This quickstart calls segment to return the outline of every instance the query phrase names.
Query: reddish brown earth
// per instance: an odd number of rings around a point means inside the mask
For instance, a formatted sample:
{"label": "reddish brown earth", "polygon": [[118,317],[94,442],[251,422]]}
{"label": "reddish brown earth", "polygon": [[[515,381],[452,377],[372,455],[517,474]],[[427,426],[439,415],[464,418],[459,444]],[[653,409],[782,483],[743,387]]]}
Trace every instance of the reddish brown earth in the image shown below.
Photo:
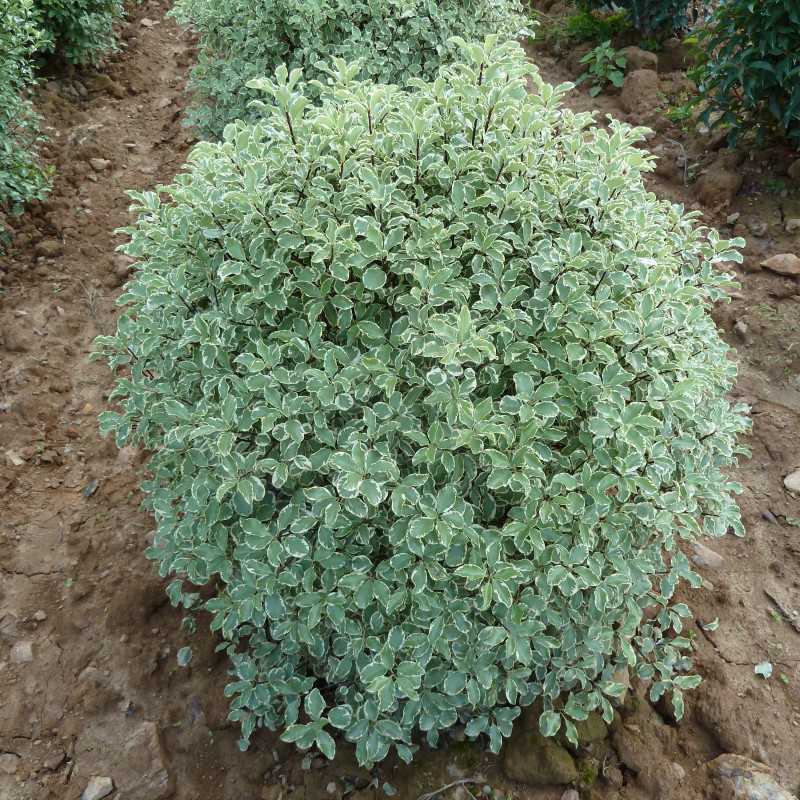
{"label": "reddish brown earth", "polygon": [[[152,523],[139,508],[142,457],[100,439],[95,421],[112,383],[105,368],[87,362],[93,338],[114,328],[116,298],[128,265],[114,250],[123,239],[113,231],[130,220],[124,190],[164,184],[179,170],[192,140],[180,126],[184,78],[193,55],[190,38],[164,17],[167,0],[151,0],[138,8],[123,32],[127,48],[98,72],[56,77],[41,93],[40,104],[52,131],[48,154],[58,169],[53,196],[17,221],[14,246],[0,261],[0,543],[0,799],[77,800],[93,776],[111,777],[119,800],[215,800],[373,798],[375,790],[361,788],[375,777],[396,785],[403,800],[465,778],[479,781],[447,793],[465,799],[486,784],[522,800],[557,800],[565,789],[515,785],[504,778],[501,760],[453,737],[437,752],[422,752],[410,768],[385,763],[374,776],[357,768],[345,748],[333,764],[316,760],[303,770],[302,756],[270,734],[258,735],[248,753],[238,752],[236,727],[226,721],[226,660],[213,652],[216,642],[204,629],[192,638],[192,668],[179,669],[174,654],[188,641],[153,569],[142,554]],[[713,788],[706,763],[725,752],[765,761],[789,791],[800,786],[800,633],[778,612],[767,591],[787,610],[800,608],[800,502],[783,488],[783,477],[800,465],[800,283],[758,269],[761,260],[776,253],[800,252],[797,234],[785,234],[783,220],[800,216],[799,192],[785,182],[789,153],[776,149],[745,154],[742,189],[730,208],[704,212],[705,221],[724,226],[729,214],[741,212],[736,231],[750,238],[739,292],[714,314],[725,336],[738,345],[741,375],[735,394],[753,405],[752,455],[737,471],[748,538],[715,543],[719,564],[700,568],[708,582],[689,599],[696,616],[697,667],[706,681],[689,696],[687,719],[676,725],[663,705],[657,710],[635,695],[622,710],[609,738],[581,752],[581,796],[598,799],[685,800],[734,797]],[[652,189],[691,206],[697,201],[674,157],[685,153],[692,175],[719,159],[712,140],[688,136],[656,115],[659,132],[647,146],[665,155]],[[619,96],[590,97],[576,90],[568,105],[623,116]],[[549,81],[571,78],[566,55],[557,58],[540,48],[533,55]],[[665,95],[685,89],[685,77],[662,75],[659,82]],[[754,664],[768,660],[775,668],[770,680],[754,674]],[[718,616],[722,623],[713,633],[698,627]]]}

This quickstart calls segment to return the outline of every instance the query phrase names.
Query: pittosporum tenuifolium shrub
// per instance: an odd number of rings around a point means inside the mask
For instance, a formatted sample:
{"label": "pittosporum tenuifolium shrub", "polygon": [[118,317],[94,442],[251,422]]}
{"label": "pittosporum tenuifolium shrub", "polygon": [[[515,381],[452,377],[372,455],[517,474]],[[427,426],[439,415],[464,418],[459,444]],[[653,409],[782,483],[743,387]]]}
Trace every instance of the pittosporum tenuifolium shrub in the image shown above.
{"label": "pittosporum tenuifolium shrub", "polygon": [[[258,94],[247,87],[248,80],[272,73],[281,64],[303,69],[306,80],[321,76],[318,63],[338,58],[363,61],[362,77],[404,86],[410,77],[433,78],[440,65],[452,60],[457,54],[449,40],[453,35],[480,39],[493,32],[511,40],[525,33],[530,21],[521,14],[521,0],[228,0],[177,0],[173,13],[181,23],[193,26],[200,35],[199,58],[190,83],[199,101],[188,120],[208,136],[218,138],[226,124],[237,119],[253,120],[257,118],[249,104]],[[316,101],[316,92],[309,87],[310,96]]]}
{"label": "pittosporum tenuifolium shrub", "polygon": [[39,21],[45,35],[42,50],[60,55],[68,62],[76,64],[96,63],[99,57],[108,50],[114,49],[116,42],[113,26],[124,14],[123,0],[36,0],[35,4],[39,15]]}
{"label": "pittosporum tenuifolium shrub", "polygon": [[652,681],[653,698],[669,691],[680,715],[683,690],[693,686],[683,622],[691,612],[672,598],[679,582],[701,583],[677,543],[743,530],[724,470],[733,462],[746,417],[724,397],[736,371],[706,309],[730,284],[714,263],[739,257],[733,246],[645,189],[641,175],[652,159],[636,146],[643,132],[614,121],[607,132],[558,104],[569,87],[544,84],[518,44],[490,40],[461,47],[466,62],[443,68],[435,82],[412,81],[411,91],[354,80],[358,67],[336,62],[327,84],[309,89],[283,67],[253,85],[267,95],[258,124],[230,124],[220,144],[200,143],[174,185],[136,196],[140,216],[123,250],[138,260],[138,270],[119,301],[126,307],[115,336],[100,337],[97,349],[123,374],[112,397],[121,405],[101,418],[103,430],[154,451],[145,488],[158,525],[152,549],[175,605],[202,605],[191,585],[213,584],[216,595],[203,603],[232,660],[232,718],[241,721],[244,747],[256,726],[281,729],[285,740],[332,755],[336,731],[355,744],[360,763],[380,762],[392,748],[410,760],[415,730],[435,745],[440,731],[462,720],[469,738],[485,734],[496,751],[522,706],[542,697],[541,730],[576,737],[575,723],[596,708],[610,721],[613,699],[625,690],[612,676],[626,666]]}
{"label": "pittosporum tenuifolium shrub", "polygon": [[761,137],[765,134],[778,132],[800,147],[800,5],[794,0],[728,0],[716,8],[709,25],[700,31],[704,52],[709,54],[708,60],[694,74],[708,105],[703,117],[710,124],[730,126],[734,144],[745,131],[753,131]]}
{"label": "pittosporum tenuifolium shrub", "polygon": [[0,31],[0,207],[18,211],[26,201],[43,198],[49,185],[46,173],[39,163],[35,146],[41,140],[39,119],[32,106],[28,95],[35,82],[31,60],[42,39],[35,23],[35,14],[32,0],[0,0],[0,17],[3,21]]}

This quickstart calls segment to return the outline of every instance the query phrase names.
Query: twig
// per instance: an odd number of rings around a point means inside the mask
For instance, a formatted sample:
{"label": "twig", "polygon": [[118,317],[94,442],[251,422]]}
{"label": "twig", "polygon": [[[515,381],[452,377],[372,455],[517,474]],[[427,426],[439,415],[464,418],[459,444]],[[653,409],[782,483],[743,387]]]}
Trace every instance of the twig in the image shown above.
{"label": "twig", "polygon": [[417,800],[431,800],[449,789],[470,784],[477,784],[481,782],[475,779],[474,779],[461,779],[445,785],[434,791],[420,796]]}
{"label": "twig", "polygon": [[768,590],[764,589],[764,593],[772,602],[788,623],[800,634],[800,620],[798,620],[797,612],[793,612],[785,607],[777,597]]}

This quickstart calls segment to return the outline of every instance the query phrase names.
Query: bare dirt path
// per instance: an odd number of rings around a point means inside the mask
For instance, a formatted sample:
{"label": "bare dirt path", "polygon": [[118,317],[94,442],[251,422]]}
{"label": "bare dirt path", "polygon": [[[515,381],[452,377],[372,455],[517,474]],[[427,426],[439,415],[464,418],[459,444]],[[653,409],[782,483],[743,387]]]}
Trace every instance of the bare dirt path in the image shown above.
{"label": "bare dirt path", "polygon": [[[191,669],[178,669],[174,654],[188,641],[164,594],[164,585],[142,555],[151,521],[139,508],[140,453],[117,449],[97,434],[96,414],[104,408],[111,381],[105,367],[87,362],[94,336],[113,329],[116,298],[129,266],[114,250],[123,239],[113,231],[129,221],[127,188],[148,188],[169,181],[184,161],[190,142],[181,125],[184,76],[192,59],[191,40],[164,16],[168,0],[150,0],[138,8],[123,32],[128,48],[98,74],[82,73],[47,84],[40,100],[53,136],[49,151],[59,170],[52,198],[21,219],[12,251],[0,259],[4,290],[0,302],[0,800],[78,799],[94,778],[109,778],[123,800],[310,800],[378,797],[345,748],[332,765],[316,760],[304,768],[301,756],[272,736],[260,733],[248,753],[238,752],[236,727],[226,721],[226,662],[205,629],[191,639],[194,655]],[[583,796],[602,799],[690,800],[710,796],[706,763],[724,751],[766,760],[790,790],[800,783],[796,746],[800,731],[800,634],[778,614],[765,589],[787,608],[800,608],[800,527],[800,503],[783,489],[782,476],[800,464],[800,384],[794,385],[800,362],[786,361],[787,335],[800,314],[793,282],[742,270],[743,294],[717,319],[729,335],[740,317],[750,320],[749,341],[739,343],[744,371],[736,392],[753,403],[753,458],[738,471],[749,538],[720,542],[701,569],[708,584],[689,599],[699,623],[721,618],[714,633],[693,626],[704,685],[690,695],[688,719],[676,727],[663,706],[658,712],[642,701],[631,702],[607,740],[594,744],[581,761]],[[397,786],[402,800],[464,778],[477,778],[524,800],[559,800],[564,789],[512,786],[502,776],[501,761],[468,744],[457,730],[444,750],[422,753],[410,768],[382,765],[380,778]],[[691,204],[691,191],[673,177],[655,176],[655,189]],[[569,104],[619,112],[617,100],[574,94]],[[555,82],[569,77],[561,64],[538,53],[546,77]],[[745,192],[741,207],[751,216],[772,206]],[[754,664],[768,659],[775,668],[770,681],[754,674]]]}

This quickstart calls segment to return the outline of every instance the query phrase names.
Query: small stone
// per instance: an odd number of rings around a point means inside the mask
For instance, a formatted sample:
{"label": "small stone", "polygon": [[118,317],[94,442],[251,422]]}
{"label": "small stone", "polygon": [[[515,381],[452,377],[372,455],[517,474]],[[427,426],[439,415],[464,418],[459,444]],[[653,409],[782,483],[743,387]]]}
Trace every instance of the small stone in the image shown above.
{"label": "small stone", "polygon": [[10,652],[10,658],[12,662],[18,664],[31,663],[34,659],[32,642],[27,640],[23,640],[14,644]]}
{"label": "small stone", "polygon": [[776,255],[760,263],[762,267],[778,274],[791,277],[796,277],[800,276],[800,258],[793,254],[787,253]]}
{"label": "small stone", "polygon": [[712,780],[716,787],[718,800],[798,800],[795,796],[786,790],[777,783],[768,766],[739,755],[723,754],[709,763],[708,767]]}
{"label": "small stone", "polygon": [[15,774],[18,768],[20,760],[21,760],[19,756],[13,753],[3,753],[0,757],[0,773],[11,775]]}
{"label": "small stone", "polygon": [[626,70],[633,70],[646,69],[656,71],[658,67],[658,56],[654,53],[635,46],[624,47],[618,52],[626,58]]}
{"label": "small stone", "polygon": [[[18,467],[23,465],[25,461],[19,454],[12,450],[7,450],[5,454],[6,460],[10,466]],[[6,348],[8,348],[6,342]],[[13,350],[10,352],[14,352]]]}
{"label": "small stone", "polygon": [[731,226],[735,225],[738,221],[741,215],[740,212],[735,212],[735,213],[728,215],[726,219],[727,224]]}
{"label": "small stone", "polygon": [[790,234],[800,231],[800,218],[791,218],[786,220],[785,225],[785,231]]}
{"label": "small stone", "polygon": [[47,617],[46,611],[39,610],[34,613],[33,617],[37,622],[41,622],[46,621]]}
{"label": "small stone", "polygon": [[774,514],[770,510],[766,510],[761,512],[761,517],[763,519],[771,524],[778,524],[778,520]]}
{"label": "small stone", "polygon": [[81,800],[101,800],[111,794],[114,788],[113,780],[109,777],[94,776],[90,780],[87,786],[81,796]]}
{"label": "small stone", "polygon": [[64,246],[62,242],[56,239],[46,239],[36,244],[34,251],[37,257],[53,258],[61,255],[64,251]]}
{"label": "small stone", "polygon": [[327,793],[331,795],[337,794],[338,788],[338,784],[334,781],[332,781],[327,784],[326,789]]}
{"label": "small stone", "polygon": [[789,491],[800,494],[800,469],[798,469],[784,477],[784,485]]}
{"label": "small stone", "polygon": [[692,546],[694,552],[691,558],[693,562],[699,566],[711,569],[718,569],[723,565],[724,561],[723,557],[709,548],[698,542],[694,542]]}
{"label": "small stone", "polygon": [[156,21],[146,17],[141,20],[141,25],[146,28],[153,28],[158,24],[160,24]]}
{"label": "small stone", "polygon": [[753,235],[760,238],[766,236],[768,229],[768,224],[762,221],[760,222],[751,222],[747,224],[748,228]]}
{"label": "small stone", "polygon": [[740,320],[735,323],[733,329],[740,340],[744,342],[747,342],[749,338],[748,334],[749,330],[747,325],[744,321]]}
{"label": "small stone", "polygon": [[561,800],[580,800],[580,796],[578,792],[574,789],[568,789],[561,795]]}
{"label": "small stone", "polygon": [[100,158],[90,158],[89,163],[92,168],[95,172],[101,172],[109,168],[111,164],[111,160]]}

